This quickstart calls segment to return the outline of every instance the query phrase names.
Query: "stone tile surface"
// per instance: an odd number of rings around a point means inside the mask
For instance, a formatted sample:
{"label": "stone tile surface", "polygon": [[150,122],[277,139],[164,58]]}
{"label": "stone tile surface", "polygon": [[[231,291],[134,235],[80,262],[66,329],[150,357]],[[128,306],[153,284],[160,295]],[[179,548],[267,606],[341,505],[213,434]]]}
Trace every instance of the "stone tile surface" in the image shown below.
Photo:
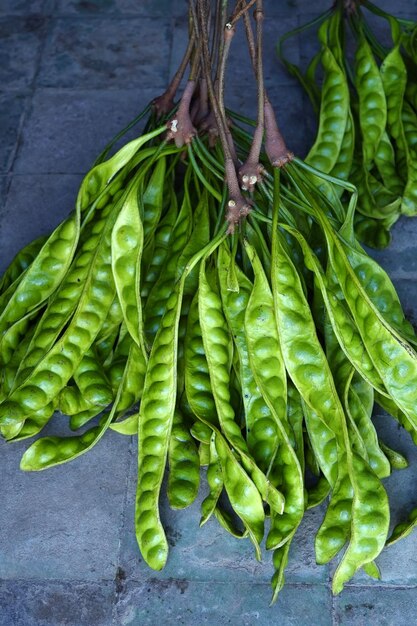
{"label": "stone tile surface", "polygon": [[[303,110],[301,88],[297,85],[284,85],[280,86],[272,86],[269,90],[270,101],[274,103],[274,108],[279,126],[283,129],[282,132],[288,147],[299,156],[304,156],[306,152],[306,134],[307,130]],[[254,111],[256,111],[256,90],[249,86],[247,90],[242,90],[238,83],[232,83],[228,85],[227,94],[230,108],[248,117],[253,117]]]}
{"label": "stone tile surface", "polygon": [[[400,522],[405,521],[410,511],[417,506],[417,448],[413,443],[410,436],[388,415],[381,412],[374,417],[374,422],[380,438],[392,448],[400,452],[407,458],[410,466],[406,469],[394,471],[391,476],[383,481],[389,497],[391,512],[391,529]],[[417,556],[415,551],[416,539],[415,533],[399,541],[383,551],[377,560],[381,573],[381,580],[377,583],[383,586],[402,585],[406,586],[417,585]],[[355,585],[359,583],[373,585],[365,573],[359,572],[352,581]]]}
{"label": "stone tile surface", "polygon": [[[275,49],[278,37],[290,29],[293,22],[288,17],[284,19],[265,21],[265,45],[264,64],[265,80],[267,87],[275,87],[279,85],[293,85],[294,81],[284,69],[277,56]],[[231,46],[226,75],[225,85],[226,89],[231,85],[239,86],[245,95],[247,88],[255,94],[256,90],[253,86],[253,71],[247,46],[245,32],[242,25],[238,25]],[[182,57],[186,43],[187,21],[182,13],[174,19],[173,45],[170,72],[174,73]],[[294,63],[299,63],[300,58],[299,51],[299,39],[295,38],[288,41],[288,49]]]}
{"label": "stone tile surface", "polygon": [[142,0],[138,3],[137,0],[61,0],[57,3],[56,12],[60,15],[76,15],[80,16],[103,15],[115,16],[122,15],[142,15],[147,17],[152,16],[170,16],[172,7],[172,0],[158,0],[158,3],[153,0]]}
{"label": "stone tile surface", "polygon": [[[48,174],[52,173],[75,174],[83,174],[87,172],[98,155],[105,146],[119,131],[130,123],[158,93],[149,87],[138,94],[137,90],[117,90],[113,91],[99,90],[81,91],[51,88],[38,90],[33,98],[31,110],[26,120],[14,169],[18,174]],[[134,138],[144,124],[134,127],[124,138],[123,142]],[[101,124],[96,124],[99,117]]]}
{"label": "stone tile surface", "polygon": [[8,15],[19,14],[23,15],[43,13],[50,8],[51,2],[50,0],[2,0],[0,7],[0,15]]}
{"label": "stone tile surface", "polygon": [[114,589],[112,584],[100,582],[72,582],[54,581],[46,583],[21,580],[0,581],[0,626],[113,626],[112,611],[112,604],[114,593]]}
{"label": "stone tile surface", "polygon": [[0,172],[4,173],[10,170],[16,149],[22,116],[24,112],[27,96],[19,93],[4,92],[0,94],[0,125],[2,136],[2,140],[0,146]]}
{"label": "stone tile surface", "polygon": [[393,281],[406,317],[417,331],[417,309],[415,305],[416,301],[416,281],[412,277],[410,280],[393,277]]}
{"label": "stone tile surface", "polygon": [[8,264],[19,250],[33,239],[41,235],[50,233],[69,213],[74,207],[78,188],[82,178],[80,175],[66,174],[45,174],[35,176],[17,175],[13,177],[6,202],[0,214],[1,225],[0,234],[0,245],[1,249],[0,264],[0,271],[4,270]]}
{"label": "stone tile surface", "polygon": [[[127,495],[127,506],[125,519],[126,529],[121,538],[120,559],[120,566],[126,574],[127,579],[138,581],[151,578],[160,581],[179,578],[196,581],[228,582],[231,575],[236,582],[243,583],[251,581],[255,584],[259,582],[269,583],[273,572],[271,553],[264,551],[262,563],[256,560],[253,546],[248,539],[239,540],[224,532],[214,517],[207,522],[203,527],[199,527],[201,502],[209,491],[203,474],[199,496],[192,506],[182,511],[175,511],[169,508],[166,496],[166,487],[165,482],[160,497],[161,518],[166,529],[170,550],[167,566],[160,572],[152,572],[140,557],[135,536],[132,531],[134,515],[134,498],[136,483],[136,465],[132,463]],[[322,520],[325,511],[319,508],[307,513],[292,543],[285,579],[291,583],[326,583],[329,575],[328,566],[317,566],[315,562],[313,537]]]}
{"label": "stone tile surface", "polygon": [[7,189],[9,178],[9,177],[3,174],[0,174],[0,211],[4,206],[6,201],[7,193]]}
{"label": "stone tile surface", "polygon": [[152,17],[109,19],[98,16],[96,18],[88,17],[84,19],[57,19],[46,45],[39,75],[39,85],[46,87],[63,87],[77,89],[104,88],[108,89],[133,88],[139,89],[144,85],[162,88],[166,84],[170,45],[169,20],[164,18],[157,19]]}
{"label": "stone tile surface", "polygon": [[[19,460],[31,441],[10,444],[0,443],[3,473],[14,478],[2,485],[2,507],[7,513],[2,519],[0,538],[0,579],[90,581],[111,580],[115,578],[117,567],[120,519],[123,512],[126,477],[129,460],[129,440],[110,432],[87,454],[67,464],[61,465],[44,472],[23,473],[19,469]],[[58,432],[55,423],[52,432]],[[51,433],[51,429],[47,429],[46,434]]]}
{"label": "stone tile surface", "polygon": [[40,14],[29,14],[25,16],[17,16],[9,15],[0,17],[0,84],[3,89],[20,89],[29,87],[34,79],[37,69],[38,58],[48,27],[48,18]]}
{"label": "stone tile surface", "polygon": [[132,531],[134,516],[134,497],[136,482],[136,466],[132,464],[128,489],[127,506],[125,519],[127,532],[121,537],[120,564],[128,579],[138,581],[151,578],[162,581],[171,578],[183,578],[189,580],[210,580],[218,582],[228,580],[231,570],[236,581],[242,582],[248,579],[267,582],[272,574],[272,568],[268,562],[260,563],[256,561],[253,548],[248,539],[238,540],[225,533],[214,518],[209,520],[204,527],[199,528],[201,502],[207,493],[207,488],[203,480],[198,501],[184,511],[174,511],[169,508],[166,496],[166,485],[164,484],[161,495],[161,518],[166,529],[170,550],[167,566],[160,572],[152,572],[139,555],[136,539]]}
{"label": "stone tile surface", "polygon": [[384,269],[393,277],[415,279],[417,276],[417,256],[415,253],[415,243],[417,239],[417,228],[416,219],[404,217],[395,224],[392,230],[392,242],[390,246],[384,250],[371,252],[373,256]]}
{"label": "stone tile surface", "polygon": [[330,614],[331,601],[329,592],[325,586],[297,586],[287,585],[284,589],[277,605],[269,608],[270,594],[269,586],[257,583],[213,582],[197,582],[178,579],[170,579],[162,581],[154,580],[136,583],[128,583],[119,595],[116,607],[116,618],[121,626],[152,626],[160,620],[173,625],[190,626],[197,624],[205,624],[209,626],[250,626],[254,625],[267,626],[272,623],[278,623],[284,626],[308,626],[312,624],[331,626],[332,622]]}
{"label": "stone tile surface", "polygon": [[400,588],[384,589],[377,589],[369,587],[349,589],[334,600],[335,611],[334,626],[368,626],[368,624],[377,624],[381,626],[406,626],[417,622],[417,588],[404,589]]}

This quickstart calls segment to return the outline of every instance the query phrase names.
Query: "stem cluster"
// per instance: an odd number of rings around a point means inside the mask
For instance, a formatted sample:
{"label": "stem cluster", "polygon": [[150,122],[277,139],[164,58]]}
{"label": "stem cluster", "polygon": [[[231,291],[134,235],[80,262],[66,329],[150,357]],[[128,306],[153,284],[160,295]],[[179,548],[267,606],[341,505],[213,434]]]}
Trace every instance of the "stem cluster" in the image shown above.
{"label": "stem cluster", "polygon": [[[273,166],[282,167],[294,157],[286,146],[278,127],[273,108],[268,98],[264,84],[263,63],[263,31],[264,13],[263,0],[236,0],[232,11],[228,13],[228,3],[223,0],[217,2],[214,8],[208,0],[190,0],[189,5],[190,32],[188,45],[181,63],[167,91],[153,103],[160,118],[173,108],[175,95],[188,66],[190,66],[189,76],[176,112],[167,122],[168,129],[167,140],[173,140],[178,147],[189,145],[197,134],[209,134],[211,146],[219,139],[223,159],[228,196],[226,216],[229,233],[233,233],[236,227],[251,210],[251,198],[256,184],[262,181],[264,168],[261,162],[261,151],[264,143],[267,157]],[[231,122],[227,115],[225,103],[226,74],[230,51],[239,22],[244,22],[247,43],[257,88],[257,121],[250,147],[243,163],[239,158],[230,127]],[[252,19],[250,13],[254,9]]]}

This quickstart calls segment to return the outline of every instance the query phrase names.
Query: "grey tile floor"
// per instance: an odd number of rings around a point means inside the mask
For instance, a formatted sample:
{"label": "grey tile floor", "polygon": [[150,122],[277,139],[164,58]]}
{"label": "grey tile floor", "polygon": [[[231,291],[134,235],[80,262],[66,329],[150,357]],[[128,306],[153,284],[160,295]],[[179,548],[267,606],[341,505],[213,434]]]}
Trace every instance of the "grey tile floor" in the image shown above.
{"label": "grey tile floor", "polygon": [[[135,482],[135,441],[110,433],[89,454],[67,465],[37,475],[19,472],[19,459],[26,445],[0,443],[1,508],[0,513],[0,626],[137,626],[170,624],[319,626],[409,625],[417,623],[417,533],[379,556],[383,580],[375,582],[359,574],[336,599],[330,593],[331,568],[315,565],[313,539],[323,511],[313,510],[306,517],[292,551],[286,586],[277,605],[269,609],[271,563],[256,563],[249,545],[227,538],[212,521],[199,531],[199,503],[184,512],[173,512],[163,503],[162,512],[172,549],[167,568],[159,574],[146,569],[137,550],[133,530],[133,505]],[[185,0],[0,0],[0,270],[4,268],[21,246],[41,233],[50,231],[71,209],[81,177],[105,143],[163,88],[179,59],[186,34]],[[298,86],[283,72],[274,55],[274,43],[278,35],[329,6],[328,0],[320,0],[312,5],[305,0],[265,1],[272,18],[266,30],[266,78],[289,145],[302,156],[314,132],[314,118]],[[395,226],[392,248],[374,255],[391,273],[410,319],[417,325],[417,220],[402,220]],[[385,415],[375,416],[378,429],[410,459],[410,467],[385,481],[391,497],[393,523],[402,517],[410,504],[417,505],[417,453],[406,436]],[[240,112],[249,112],[255,103],[255,91],[245,78],[247,70],[241,39],[238,34],[227,81],[229,103]],[[307,36],[292,42],[290,49],[293,60],[304,58],[312,50]],[[394,10],[403,15],[416,16],[417,0],[397,0]]]}

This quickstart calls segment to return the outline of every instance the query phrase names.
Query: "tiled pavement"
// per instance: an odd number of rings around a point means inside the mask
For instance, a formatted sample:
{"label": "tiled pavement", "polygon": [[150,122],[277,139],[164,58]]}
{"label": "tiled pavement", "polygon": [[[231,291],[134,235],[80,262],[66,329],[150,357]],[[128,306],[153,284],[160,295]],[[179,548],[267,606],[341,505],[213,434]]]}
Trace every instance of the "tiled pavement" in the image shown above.
{"label": "tiled pavement", "polygon": [[[0,513],[0,626],[137,626],[171,624],[318,626],[408,625],[417,623],[417,533],[381,555],[382,581],[375,582],[359,574],[336,599],[330,593],[331,568],[314,565],[313,538],[323,512],[311,510],[299,531],[286,577],[287,583],[276,606],[269,609],[271,564],[256,562],[249,545],[228,538],[213,522],[198,530],[199,503],[184,512],[172,513],[164,503],[162,513],[172,548],[168,566],[161,574],[148,570],[139,557],[133,532],[133,504],[135,481],[135,442],[112,433],[107,435],[88,455],[44,473],[27,475],[19,471],[19,460],[25,445],[0,443],[1,508]],[[21,246],[39,234],[51,230],[72,207],[81,177],[107,140],[164,87],[180,56],[185,36],[184,0],[0,0],[0,269],[4,268]],[[266,0],[267,11],[273,16],[266,30],[266,77],[289,145],[302,155],[314,131],[314,118],[297,85],[285,74],[274,57],[275,37],[330,5],[324,0],[311,4],[304,0]],[[395,226],[391,249],[375,255],[393,277],[410,319],[417,325],[417,220],[402,220]],[[387,417],[376,416],[377,427],[410,459],[410,469],[397,473],[386,481],[391,497],[393,522],[399,519],[410,504],[417,505],[417,450]],[[243,112],[252,110],[256,93],[246,80],[247,65],[238,36],[228,80],[229,104]],[[403,15],[417,15],[417,0],[397,0],[394,8]],[[292,59],[304,58],[308,52],[307,36],[291,44]]]}

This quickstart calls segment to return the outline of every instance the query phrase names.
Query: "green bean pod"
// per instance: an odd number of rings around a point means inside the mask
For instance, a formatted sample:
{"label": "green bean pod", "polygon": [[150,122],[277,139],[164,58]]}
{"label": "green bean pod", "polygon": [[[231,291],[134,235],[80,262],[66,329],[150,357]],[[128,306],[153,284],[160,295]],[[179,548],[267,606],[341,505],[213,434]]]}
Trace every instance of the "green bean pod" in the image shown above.
{"label": "green bean pod", "polygon": [[352,318],[336,292],[337,278],[330,273],[327,278],[317,259],[302,235],[291,227],[285,226],[286,231],[290,233],[299,243],[303,252],[306,266],[313,272],[325,303],[326,310],[340,346],[355,368],[365,380],[369,381],[371,385],[382,393],[386,393],[383,383],[367,351],[360,334]]}
{"label": "green bean pod", "polygon": [[213,240],[189,261],[181,279],[176,285],[167,303],[167,307],[153,344],[146,373],[143,395],[139,415],[138,442],[138,480],[136,496],[135,525],[138,544],[145,561],[154,569],[159,570],[164,566],[168,555],[168,543],[159,516],[159,495],[165,467],[177,395],[176,365],[178,330],[185,279],[192,269],[205,254],[209,255],[221,242],[224,237],[224,232],[220,232]]}
{"label": "green bean pod", "polygon": [[215,441],[216,436],[214,431],[210,437],[209,452],[209,464],[207,470],[207,481],[209,489],[209,493],[203,501],[201,505],[201,513],[200,526],[203,526],[213,514],[215,510],[224,485],[222,468],[217,451]]}
{"label": "green bean pod", "polygon": [[408,216],[413,216],[417,214],[417,193],[416,189],[417,183],[417,167],[416,163],[417,157],[417,115],[406,102],[404,102],[402,116],[405,140],[407,146],[409,158],[408,163],[408,177],[403,196],[401,209],[402,213]]}
{"label": "green bean pod", "polygon": [[165,467],[175,408],[177,383],[176,378],[177,373],[176,364],[178,329],[181,307],[183,284],[181,281],[168,299],[166,310],[155,338],[149,358],[139,416],[138,441],[138,476],[135,519],[137,541],[144,559],[152,569],[158,570],[164,567],[168,554],[168,544],[159,516],[159,496]]}
{"label": "green bean pod", "polygon": [[0,405],[0,421],[2,429],[7,432],[7,427],[19,424],[23,425],[24,419],[33,411],[37,411],[55,398],[71,377],[81,361],[84,353],[93,343],[101,327],[114,298],[115,291],[110,262],[110,238],[112,223],[110,220],[102,234],[104,244],[98,247],[94,256],[94,262],[90,265],[88,278],[83,287],[83,291],[74,315],[62,336],[39,362],[29,375],[9,396],[7,400]]}
{"label": "green bean pod", "polygon": [[80,363],[74,372],[73,377],[76,384],[79,389],[82,396],[90,406],[99,406],[103,408],[109,405],[113,400],[113,392],[93,349],[91,347],[84,355]]}
{"label": "green bean pod", "polygon": [[90,403],[84,398],[79,388],[75,385],[68,385],[63,388],[59,394],[58,407],[61,412],[69,416],[71,416],[81,412],[92,408]]}
{"label": "green bean pod", "polygon": [[138,185],[133,185],[123,204],[113,227],[111,239],[111,259],[113,276],[125,324],[132,338],[143,353],[144,358],[146,361],[146,351],[143,333],[142,308],[140,290],[140,282],[141,260],[143,244],[143,225],[139,214],[138,197]]}
{"label": "green bean pod", "polygon": [[80,225],[80,216],[78,212],[74,212],[70,217],[57,227],[43,245],[37,256],[25,273],[18,286],[2,311],[0,317],[0,332],[4,332],[9,326],[23,317],[44,302],[54,291],[61,282],[71,263],[78,241]]}
{"label": "green bean pod", "polygon": [[46,236],[42,236],[28,244],[17,253],[3,273],[0,280],[0,296],[18,279],[21,278],[23,273],[27,270],[37,256],[46,241],[47,237]]}
{"label": "green bean pod", "polygon": [[[0,361],[8,370],[9,364],[15,352],[22,342],[22,338],[28,338],[29,340],[25,342],[26,348],[28,348],[31,337],[32,338],[35,331],[36,319],[39,315],[41,305],[40,305],[15,322],[5,331],[0,336]],[[20,357],[24,357],[22,353]]]}
{"label": "green bean pod", "polygon": [[171,508],[176,509],[182,509],[191,505],[194,501],[198,492],[200,476],[200,465],[197,447],[192,437],[182,414],[177,409],[174,414],[173,422],[168,451],[168,459],[169,469],[167,493]]}
{"label": "green bean pod", "polygon": [[[191,258],[210,242],[210,228],[208,208],[208,198],[207,193],[203,191],[199,204],[198,204],[193,217],[193,228],[190,238],[178,260],[176,272],[178,280],[180,279],[189,259]],[[188,316],[192,300],[197,290],[198,284],[198,266],[195,266],[187,276],[184,287],[184,295],[180,321],[178,345],[178,390],[181,394],[185,385],[185,337],[187,329],[187,324]]]}
{"label": "green bean pod", "polygon": [[390,189],[394,195],[401,195],[404,188],[404,182],[398,174],[396,164],[395,153],[390,138],[385,130],[382,135],[375,154],[375,164],[378,171],[386,188]]}
{"label": "green bean pod", "polygon": [[391,135],[396,142],[399,172],[407,171],[409,158],[408,149],[405,139],[404,129],[402,121],[402,115],[403,103],[407,79],[407,71],[400,52],[400,44],[398,43],[389,52],[382,63],[380,70],[382,82],[386,98],[387,108],[387,126]]}
{"label": "green bean pod", "polygon": [[238,452],[242,459],[242,463],[251,476],[265,501],[269,503],[275,510],[283,512],[284,500],[282,495],[269,481],[265,475],[257,466],[250,455],[239,425],[235,419],[235,415],[230,399],[230,373],[231,347],[230,334],[223,313],[222,304],[219,295],[209,282],[206,275],[205,263],[202,261],[200,269],[199,292],[198,296],[200,320],[203,342],[209,370],[211,385],[222,432],[230,443]]}
{"label": "green bean pod", "polygon": [[30,418],[26,419],[24,424],[16,436],[9,440],[14,441],[20,441],[24,439],[30,438],[38,434],[48,423],[53,416],[56,409],[56,402],[52,402],[31,414]]}
{"label": "green bean pod", "polygon": [[96,198],[105,190],[109,183],[124,166],[127,165],[143,145],[163,132],[166,128],[162,126],[129,142],[108,160],[98,164],[91,169],[84,178],[80,187],[77,198],[77,208],[81,211],[87,209]]}
{"label": "green bean pod", "polygon": [[[153,285],[158,279],[163,265],[167,255],[174,225],[178,216],[178,212],[176,195],[172,193],[171,201],[168,210],[160,222],[156,230],[153,241],[153,245],[148,244],[148,248],[152,247],[152,253],[146,267],[142,269],[143,280],[141,282],[141,296],[144,302],[145,302]],[[143,254],[143,262],[148,257],[147,248],[145,248]]]}
{"label": "green bean pod", "polygon": [[348,388],[347,409],[355,422],[365,445],[370,466],[378,478],[385,478],[391,474],[391,466],[389,460],[379,446],[377,434],[373,424],[355,389],[353,378]]}
{"label": "green bean pod", "polygon": [[273,558],[274,573],[271,580],[271,584],[273,591],[273,593],[270,605],[274,604],[277,601],[279,593],[282,589],[285,583],[284,573],[288,563],[288,559],[291,542],[291,539],[282,546],[274,551]]}
{"label": "green bean pod", "polygon": [[369,169],[375,158],[376,151],[386,126],[387,118],[387,107],[383,84],[378,66],[373,56],[372,51],[364,35],[360,34],[355,56],[355,82],[359,100],[359,118],[362,137],[363,160],[365,169]]}
{"label": "green bean pod", "polygon": [[172,248],[161,271],[160,275],[150,292],[144,310],[144,320],[147,343],[151,345],[159,327],[161,319],[164,314],[167,302],[172,292],[172,285],[176,275],[176,267],[183,250],[189,239],[191,231],[191,220],[192,218],[191,207],[188,196],[186,194],[172,233]]}
{"label": "green bean pod", "polygon": [[[91,428],[79,436],[63,437],[54,437],[52,436],[38,439],[27,449],[21,459],[20,468],[25,471],[37,471],[41,470],[70,461],[85,453],[98,443],[105,433],[109,426],[118,408],[118,403],[119,395],[123,387],[123,381],[122,381],[113,406],[111,410],[101,418],[99,424]],[[128,371],[128,364],[125,371],[125,377]]]}
{"label": "green bean pod", "polygon": [[[348,520],[352,501],[352,488],[346,460],[346,425],[342,407],[334,386],[333,377],[319,342],[309,308],[302,289],[300,279],[279,237],[276,246],[276,310],[278,327],[285,364],[288,372],[303,399],[306,424],[320,467],[333,489],[332,497],[324,521],[316,539],[316,557],[319,562],[328,560],[343,547],[349,532]],[[329,414],[333,415],[331,423],[325,418]]]}
{"label": "green bean pod", "polygon": [[332,585],[333,593],[337,594],[341,592],[345,583],[349,581],[359,568],[373,561],[381,551],[385,544],[389,527],[389,508],[387,495],[380,481],[362,458],[353,451],[352,458],[352,480],[354,491],[352,510],[352,525],[350,542],[334,574]]}
{"label": "green bean pod", "polygon": [[155,165],[142,197],[141,208],[141,217],[143,224],[143,237],[146,242],[152,237],[160,220],[163,208],[164,192],[164,184],[166,168],[166,159],[160,156]]}
{"label": "green bean pod", "polygon": [[388,392],[414,426],[417,418],[415,407],[417,398],[415,389],[411,382],[417,374],[417,356],[414,351],[405,340],[387,322],[369,298],[346,257],[341,242],[330,236],[329,230],[328,241],[334,269],[337,273],[347,302],[361,334],[365,345],[383,381]]}
{"label": "green bean pod", "polygon": [[217,411],[210,380],[209,369],[203,343],[199,316],[198,299],[197,293],[190,306],[187,322],[184,353],[185,359],[185,389],[187,400],[194,415],[208,423],[218,425]]}
{"label": "green bean pod", "polygon": [[[353,162],[355,141],[355,132],[353,118],[350,109],[348,111],[344,133],[337,160],[335,164],[329,173],[333,177],[343,180],[348,180],[351,172]],[[343,188],[335,186],[336,192],[339,196],[343,193]]]}
{"label": "green bean pod", "polygon": [[111,207],[103,213],[102,219],[96,220],[89,232],[88,238],[82,245],[61,285],[50,299],[47,307],[37,327],[20,366],[16,379],[16,386],[20,384],[28,377],[35,367],[52,347],[72,316],[84,290],[89,274],[94,270],[98,249],[106,245],[105,240],[102,235],[108,221],[112,219],[112,209]]}
{"label": "green bean pod", "polygon": [[70,416],[69,426],[72,431],[76,431],[85,426],[88,422],[94,418],[102,412],[102,407],[95,407],[82,410],[81,411]]}
{"label": "green bean pod", "polygon": [[349,111],[349,92],[346,77],[344,72],[335,59],[332,52],[328,47],[323,46],[321,59],[325,74],[322,90],[319,124],[316,140],[305,159],[308,164],[326,173],[330,173],[335,166],[341,149]]}
{"label": "green bean pod", "polygon": [[398,470],[407,468],[409,464],[406,458],[402,454],[395,450],[390,447],[379,438],[379,445],[381,449],[389,461],[392,468]]}
{"label": "green bean pod", "polygon": [[246,250],[250,258],[254,273],[254,285],[247,307],[245,317],[245,329],[248,342],[250,363],[258,386],[270,411],[279,443],[271,462],[271,466],[278,465],[282,478],[281,489],[285,499],[284,512],[278,516],[272,510],[271,525],[266,544],[267,549],[274,549],[285,543],[295,530],[300,522],[304,512],[304,495],[303,476],[297,456],[294,450],[294,434],[291,430],[287,420],[287,385],[286,374],[274,312],[277,306],[276,293],[278,286],[276,279],[277,263],[273,247],[272,280],[273,296],[259,260],[253,248],[246,244]]}
{"label": "green bean pod", "polygon": [[387,541],[387,545],[391,545],[395,543],[399,540],[406,537],[411,534],[411,533],[417,525],[417,508],[414,508],[408,515],[407,520],[396,525]]}
{"label": "green bean pod", "polygon": [[277,452],[278,440],[278,430],[270,411],[256,383],[249,359],[249,353],[250,349],[245,330],[245,314],[252,290],[252,284],[241,271],[236,268],[239,292],[228,290],[228,281],[232,258],[225,244],[219,249],[218,268],[220,288],[223,308],[238,353],[241,391],[245,413],[246,437],[249,449],[261,470],[267,473]]}
{"label": "green bean pod", "polygon": [[241,466],[237,461],[232,452],[221,435],[216,433],[215,438],[216,448],[222,469],[225,490],[229,498],[230,503],[233,509],[242,521],[255,548],[257,558],[260,560],[261,556],[259,545],[262,540],[264,532],[264,523],[265,515],[261,498],[257,488]]}

